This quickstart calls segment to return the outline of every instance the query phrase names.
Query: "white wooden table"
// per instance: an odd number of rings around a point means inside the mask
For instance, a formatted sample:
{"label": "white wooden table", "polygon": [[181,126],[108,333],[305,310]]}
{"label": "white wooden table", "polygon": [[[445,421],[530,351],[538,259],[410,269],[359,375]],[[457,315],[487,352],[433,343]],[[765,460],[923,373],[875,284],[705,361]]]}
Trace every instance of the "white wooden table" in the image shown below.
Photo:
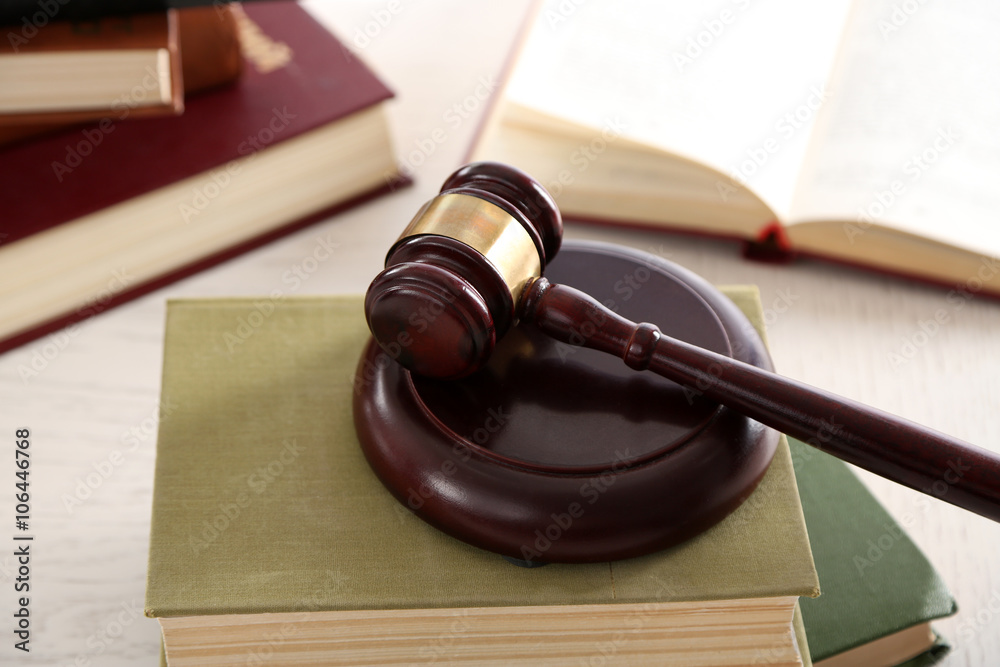
{"label": "white wooden table", "polygon": [[[460,162],[481,118],[482,107],[456,127],[444,120],[445,111],[474,93],[482,77],[498,77],[526,7],[526,1],[493,3],[446,0],[422,4],[376,1],[309,5],[348,42],[367,26],[372,35],[359,52],[399,94],[390,111],[401,160],[440,127],[447,136],[415,170],[416,186],[368,204],[90,320],[35,378],[21,379],[18,370],[55,339],[48,337],[0,356],[0,431],[4,436],[0,517],[13,516],[13,431],[22,425],[32,429],[33,558],[31,576],[32,653],[26,655],[12,649],[13,578],[17,576],[9,526],[0,533],[0,664],[136,666],[157,664],[159,625],[142,617],[165,304],[167,298],[264,294],[279,284],[281,274],[310,254],[320,238],[338,242],[340,251],[301,284],[298,294],[363,293],[401,227]],[[1000,303],[971,298],[960,310],[946,300],[946,291],[819,263],[774,266],[744,261],[734,245],[658,234],[569,225],[566,238],[613,241],[658,253],[718,283],[755,283],[761,288],[775,363],[782,373],[904,416],[972,442],[1000,451]],[[895,516],[913,515],[907,529],[942,574],[960,604],[958,616],[935,624],[957,646],[946,662],[950,667],[991,665],[1000,660],[1000,526],[937,501],[918,505],[916,493],[863,473],[863,477]],[[950,319],[932,335],[921,335],[921,325],[943,307]],[[912,358],[894,367],[889,358],[913,342]],[[78,488],[96,470],[109,472],[94,487]],[[82,503],[67,505],[66,498],[87,494]],[[116,448],[125,452],[121,459],[110,459]]]}

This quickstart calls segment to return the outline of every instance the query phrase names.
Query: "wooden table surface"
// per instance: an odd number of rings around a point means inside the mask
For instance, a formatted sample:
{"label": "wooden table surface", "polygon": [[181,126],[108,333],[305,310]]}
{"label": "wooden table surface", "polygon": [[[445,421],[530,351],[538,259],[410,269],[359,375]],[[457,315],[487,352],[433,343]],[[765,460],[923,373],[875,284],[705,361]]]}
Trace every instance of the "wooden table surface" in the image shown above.
{"label": "wooden table surface", "polygon": [[[526,0],[498,3],[448,1],[414,4],[403,2],[312,3],[310,7],[349,43],[367,27],[372,34],[358,51],[399,94],[390,111],[398,156],[414,164],[416,185],[328,220],[247,255],[87,321],[34,378],[22,379],[18,371],[60,337],[47,337],[0,356],[0,429],[9,436],[22,425],[32,429],[33,554],[31,577],[32,650],[28,656],[12,648],[13,579],[17,577],[11,529],[5,529],[0,555],[0,665],[156,665],[159,639],[158,623],[142,616],[162,352],[165,302],[167,298],[264,294],[280,284],[280,275],[310,254],[321,238],[337,244],[338,251],[302,284],[297,294],[363,293],[399,230],[463,158],[481,117],[485,102],[458,125],[445,120],[446,111],[498,77],[527,5]],[[776,266],[744,261],[734,245],[653,233],[569,225],[566,238],[611,241],[647,250],[684,265],[716,283],[756,283],[761,289],[776,367],[784,374],[896,413],[1000,452],[1000,303],[973,298],[958,307],[946,300],[946,291],[816,262]],[[958,601],[960,613],[935,625],[956,646],[945,665],[963,667],[997,664],[1000,659],[1000,526],[936,500],[917,504],[917,494],[863,472],[862,477],[896,517],[911,516],[906,528],[944,577]],[[7,443],[0,515],[12,518],[12,443]],[[945,309],[949,321],[927,335],[920,326]],[[421,155],[414,153],[439,127],[446,139]],[[107,472],[96,487],[79,487],[94,470]],[[891,363],[907,344],[905,364]],[[115,449],[126,451],[121,459],[110,458]]]}

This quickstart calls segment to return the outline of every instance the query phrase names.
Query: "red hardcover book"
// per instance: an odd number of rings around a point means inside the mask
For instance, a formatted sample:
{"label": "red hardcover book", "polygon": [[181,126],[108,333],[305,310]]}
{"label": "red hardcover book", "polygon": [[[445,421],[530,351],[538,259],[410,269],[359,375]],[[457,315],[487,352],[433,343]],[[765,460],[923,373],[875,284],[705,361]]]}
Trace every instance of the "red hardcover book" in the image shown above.
{"label": "red hardcover book", "polygon": [[121,121],[113,118],[0,150],[0,271],[5,277],[0,287],[0,352],[90,316],[310,224],[341,208],[400,184],[383,107],[392,94],[380,80],[296,3],[250,3],[237,17],[245,64],[243,76],[231,85],[189,99],[183,116]]}
{"label": "red hardcover book", "polygon": [[[904,39],[879,13],[877,3],[827,2],[820,13],[792,0],[782,0],[751,10],[740,0],[712,15],[686,3],[596,0],[570,9],[558,0],[542,0],[528,18],[491,109],[468,156],[511,163],[534,175],[552,192],[566,219],[709,236],[742,242],[747,257],[773,262],[808,256],[950,287],[947,299],[957,305],[974,296],[1000,297],[1000,237],[995,216],[1000,207],[1000,159],[984,147],[997,145],[1000,98],[994,94],[998,60],[990,36],[1000,29],[1000,19],[988,12],[937,6],[906,26]],[[974,24],[978,30],[943,34],[939,25]]]}

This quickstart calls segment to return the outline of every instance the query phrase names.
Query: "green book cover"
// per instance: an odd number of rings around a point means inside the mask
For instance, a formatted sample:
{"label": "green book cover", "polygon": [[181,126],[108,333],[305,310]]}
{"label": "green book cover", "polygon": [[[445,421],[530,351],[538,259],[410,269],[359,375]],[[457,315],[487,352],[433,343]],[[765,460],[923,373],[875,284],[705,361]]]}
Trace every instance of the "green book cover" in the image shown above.
{"label": "green book cover", "polygon": [[[819,661],[909,627],[956,613],[957,607],[947,588],[925,556],[906,534],[903,528],[878,502],[854,473],[842,461],[791,438],[790,445],[802,503],[823,595],[816,599],[802,599],[800,603],[813,660]],[[910,665],[931,664],[948,649],[940,643]]]}
{"label": "green book cover", "polygon": [[[843,463],[797,442],[782,448],[757,494],[715,530],[663,554],[617,563],[522,570],[430,529],[392,499],[367,469],[351,427],[351,376],[367,334],[358,297],[294,299],[278,303],[249,299],[176,301],[170,304],[164,365],[163,416],[159,440],[146,614],[156,616],[389,607],[540,604],[651,600],[685,600],[778,594],[815,595],[816,582],[793,488],[793,460],[824,596],[800,601],[814,657],[822,659],[916,623],[953,613],[955,604],[925,558]],[[726,288],[727,293],[761,326],[755,289]],[[929,664],[942,650],[938,647],[912,664]]]}
{"label": "green book cover", "polygon": [[[677,547],[650,556],[611,563],[518,568],[495,555],[464,544],[424,524],[393,499],[368,468],[354,434],[352,419],[353,371],[368,336],[360,297],[291,298],[277,303],[259,299],[181,300],[168,306],[162,394],[163,413],[158,442],[146,606],[146,614],[153,617],[305,611],[686,601],[818,595],[818,585],[795,483],[790,454],[783,438],[768,473],[750,500],[712,530]],[[761,320],[756,289],[730,289],[730,297]]]}
{"label": "green book cover", "polygon": [[146,608],[150,616],[300,611],[305,603],[322,610],[673,601],[818,594],[818,586],[785,441],[753,499],[714,529],[675,548],[653,556],[611,563],[548,566],[535,571],[514,567],[497,556],[459,542],[424,524],[390,496],[367,467],[354,433],[351,414],[353,370],[368,337],[360,297],[288,299],[278,304],[252,299],[174,301],[168,308],[162,399],[165,409],[159,432]]}

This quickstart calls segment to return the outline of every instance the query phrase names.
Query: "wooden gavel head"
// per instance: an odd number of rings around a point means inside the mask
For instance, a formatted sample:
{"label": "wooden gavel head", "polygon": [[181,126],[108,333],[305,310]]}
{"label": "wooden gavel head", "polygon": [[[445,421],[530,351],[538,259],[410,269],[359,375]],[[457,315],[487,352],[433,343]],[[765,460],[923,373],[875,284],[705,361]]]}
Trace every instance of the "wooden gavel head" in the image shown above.
{"label": "wooden gavel head", "polygon": [[518,319],[517,309],[526,286],[541,275],[547,262],[557,253],[562,238],[562,221],[556,204],[542,185],[521,171],[500,163],[480,162],[463,166],[446,180],[439,195],[423,206],[387,254],[386,267],[371,283],[365,299],[366,318],[374,338],[386,353],[410,370],[424,376],[451,379],[469,375],[487,362],[497,342]]}

